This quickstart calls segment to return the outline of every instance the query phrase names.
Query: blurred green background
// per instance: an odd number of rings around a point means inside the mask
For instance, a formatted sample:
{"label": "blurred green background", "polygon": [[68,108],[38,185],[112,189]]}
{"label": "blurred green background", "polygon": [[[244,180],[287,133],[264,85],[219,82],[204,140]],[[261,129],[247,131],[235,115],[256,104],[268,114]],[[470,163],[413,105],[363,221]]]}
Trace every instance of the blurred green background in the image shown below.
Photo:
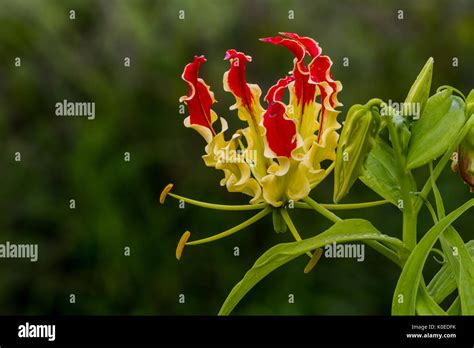
{"label": "blurred green background", "polygon": [[[199,135],[183,126],[177,98],[187,93],[187,86],[180,78],[183,68],[195,54],[205,54],[208,60],[201,72],[219,100],[214,109],[228,120],[232,130],[242,126],[234,111],[227,110],[234,98],[222,90],[222,75],[229,67],[223,60],[226,48],[236,48],[254,57],[248,68],[248,80],[265,90],[292,67],[292,58],[286,50],[259,42],[258,38],[276,35],[281,30],[314,37],[334,63],[333,76],[345,86],[339,98],[344,104],[341,120],[349,106],[376,97],[401,102],[428,56],[435,59],[433,88],[448,83],[467,93],[473,87],[474,59],[474,2],[470,0],[422,1],[239,1],[235,0],[173,1],[25,1],[1,0],[0,11],[0,243],[39,243],[39,261],[0,259],[0,314],[216,314],[229,291],[259,256],[272,245],[291,240],[290,234],[278,235],[273,232],[270,217],[220,242],[187,248],[180,263],[174,257],[176,243],[183,232],[189,229],[195,238],[218,233],[246,219],[251,213],[210,211],[188,205],[180,210],[176,201],[169,198],[164,206],[158,204],[159,193],[169,181],[175,184],[174,192],[198,199],[231,204],[247,203],[248,197],[229,193],[218,185],[222,173],[205,167],[201,159],[204,143]],[[366,247],[366,261],[323,259],[309,275],[302,274],[307,259],[300,258],[267,277],[236,309],[236,314],[390,314],[391,297],[400,271],[391,262]],[[394,206],[385,206],[339,214],[343,217],[365,217],[387,234],[401,236],[401,215]],[[447,168],[439,181],[448,211],[472,197],[461,180]],[[55,117],[55,103],[63,100],[96,102],[96,119]],[[319,233],[329,226],[328,222],[310,211],[294,212],[295,223],[305,237]],[[359,182],[344,202],[361,202],[379,198]],[[472,212],[455,223],[465,241],[473,238]],[[311,193],[320,202],[331,202],[332,178]],[[420,234],[430,226],[430,216],[424,210],[419,225]],[[427,176],[425,168],[416,172],[420,185]],[[438,265],[431,260],[425,273],[428,277]],[[76,199],[76,210],[69,209],[69,199]],[[22,162],[13,161],[16,151],[21,152]],[[131,67],[124,67],[124,57],[131,57]],[[131,153],[131,162],[124,162],[124,152]],[[233,247],[240,247],[240,257],[233,256]],[[69,303],[69,294],[76,294],[76,304]],[[295,304],[288,304],[288,294],[295,295]],[[76,20],[69,20],[69,10],[75,10]],[[14,67],[15,57],[21,57],[21,67]],[[459,59],[459,67],[452,67],[453,56]],[[179,303],[178,295],[185,294],[186,303]],[[185,20],[178,19],[180,9],[185,11]],[[349,67],[342,66],[344,56],[349,58]],[[123,256],[126,247],[131,247],[131,256]],[[403,11],[404,20],[397,19],[399,9]],[[288,18],[289,11],[294,11],[294,20]]]}

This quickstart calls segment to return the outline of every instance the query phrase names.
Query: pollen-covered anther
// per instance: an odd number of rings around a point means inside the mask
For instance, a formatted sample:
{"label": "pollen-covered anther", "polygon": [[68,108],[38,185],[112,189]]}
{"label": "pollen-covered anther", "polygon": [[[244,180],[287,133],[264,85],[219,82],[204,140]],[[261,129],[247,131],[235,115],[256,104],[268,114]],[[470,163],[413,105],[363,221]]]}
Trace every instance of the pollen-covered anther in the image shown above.
{"label": "pollen-covered anther", "polygon": [[160,204],[164,204],[166,198],[168,194],[172,189],[173,188],[173,184],[171,183],[169,183],[162,191],[160,195],[160,200],[159,198]]}
{"label": "pollen-covered anther", "polygon": [[181,257],[185,246],[190,237],[191,233],[188,231],[186,231],[181,237],[178,243],[176,250],[176,259],[179,260],[180,260]]}
{"label": "pollen-covered anther", "polygon": [[321,248],[319,248],[313,252],[313,255],[311,259],[306,266],[304,270],[305,275],[306,274],[308,273],[315,267],[322,255],[323,251]]}

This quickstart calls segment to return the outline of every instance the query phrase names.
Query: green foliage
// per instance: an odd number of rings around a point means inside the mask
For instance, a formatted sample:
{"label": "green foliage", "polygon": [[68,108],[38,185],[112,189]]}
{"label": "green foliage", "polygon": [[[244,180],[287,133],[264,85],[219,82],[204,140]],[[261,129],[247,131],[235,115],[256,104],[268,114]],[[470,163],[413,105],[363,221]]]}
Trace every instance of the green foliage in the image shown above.
{"label": "green foliage", "polygon": [[[469,200],[446,216],[442,196],[435,183],[451,155],[450,151],[458,146],[467,133],[468,142],[472,140],[469,133],[472,91],[465,102],[463,98],[453,95],[454,88],[446,86],[428,99],[433,69],[433,60],[429,59],[413,84],[404,102],[420,104],[421,116],[408,121],[405,108],[396,110],[379,99],[373,99],[365,105],[356,104],[350,108],[340,138],[335,166],[334,201],[338,201],[347,194],[357,178],[386,200],[399,207],[403,215],[403,241],[380,234],[368,221],[357,219],[343,220],[331,213],[326,212],[319,204],[310,198],[304,199],[314,210],[336,223],[325,232],[304,240],[275,246],[262,255],[239,283],[232,290],[221,309],[220,314],[229,314],[246,293],[272,271],[299,256],[330,243],[362,240],[386,257],[398,264],[402,269],[392,300],[392,315],[444,315],[453,314],[474,315],[474,263],[472,256],[471,241],[465,244],[461,236],[451,224],[474,205],[474,199]],[[426,288],[423,271],[429,254],[438,240],[442,245],[444,264]],[[435,224],[417,241],[417,224],[420,200],[429,208]],[[411,170],[430,163],[430,177],[420,193]],[[443,309],[441,302],[457,289],[458,297],[447,309]],[[427,197],[432,189],[436,203],[436,213]],[[434,171],[431,161],[443,155]],[[389,144],[381,132],[385,125],[388,132]],[[384,116],[381,123],[379,112]]]}
{"label": "green foliage", "polygon": [[232,290],[219,311],[219,315],[228,315],[238,303],[254,286],[271,272],[289,262],[299,256],[328,244],[335,243],[341,243],[353,241],[360,241],[375,240],[383,242],[393,247],[400,248],[400,243],[395,239],[382,234],[371,224],[367,221],[359,219],[350,219],[337,222],[327,230],[313,237],[300,241],[280,244],[271,248],[258,258],[252,268],[247,272],[243,278]]}
{"label": "green foliage", "polygon": [[465,111],[465,104],[461,97],[453,96],[451,89],[446,89],[431,97],[428,101],[424,112],[421,116],[420,120],[414,124],[411,130],[412,136],[409,146],[409,150],[407,160],[407,169],[413,169],[419,167],[428,163],[443,154],[454,140],[467,119]]}
{"label": "green foliage", "polygon": [[403,268],[395,290],[392,305],[392,314],[397,315],[415,315],[417,293],[422,277],[422,271],[429,253],[438,238],[450,225],[466,211],[474,206],[474,198],[467,202],[442,219],[426,233],[411,253]]}
{"label": "green foliage", "polygon": [[[427,287],[428,293],[433,299],[436,303],[440,303],[456,290],[457,286],[456,277],[452,267],[449,262],[445,262],[429,283]],[[474,260],[474,241],[472,240],[465,244],[467,248],[472,259]]]}
{"label": "green foliage", "polygon": [[395,159],[392,148],[382,139],[378,138],[373,149],[369,154],[363,174],[359,178],[362,182],[373,190],[382,197],[386,199],[395,205],[401,198],[400,188],[395,163]]}

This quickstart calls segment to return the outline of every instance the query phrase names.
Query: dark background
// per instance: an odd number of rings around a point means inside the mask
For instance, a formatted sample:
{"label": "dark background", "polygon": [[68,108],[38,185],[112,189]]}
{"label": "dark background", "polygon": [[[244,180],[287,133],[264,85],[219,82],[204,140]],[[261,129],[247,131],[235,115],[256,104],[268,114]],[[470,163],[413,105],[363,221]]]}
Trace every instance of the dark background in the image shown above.
{"label": "dark background", "polygon": [[[435,59],[433,88],[449,83],[466,93],[473,87],[474,57],[474,2],[470,0],[432,1],[217,1],[25,1],[1,0],[0,9],[0,243],[39,243],[39,261],[0,259],[0,314],[215,314],[233,286],[260,255],[272,245],[291,240],[290,234],[274,234],[270,217],[220,242],[187,248],[180,263],[173,257],[178,238],[188,228],[196,238],[218,233],[248,218],[249,212],[218,212],[190,206],[179,210],[177,202],[169,198],[163,207],[157,202],[161,190],[169,181],[175,184],[174,192],[198,199],[229,204],[247,203],[248,198],[218,186],[223,173],[203,166],[204,142],[198,134],[182,125],[183,116],[178,111],[178,98],[188,91],[180,76],[184,66],[196,54],[205,54],[208,60],[201,72],[219,100],[214,109],[229,121],[231,129],[244,126],[227,107],[234,103],[233,96],[222,90],[222,75],[229,67],[223,60],[226,49],[235,48],[254,57],[248,68],[248,82],[259,83],[264,91],[292,67],[292,57],[285,49],[258,42],[258,38],[276,35],[281,30],[314,37],[334,63],[333,76],[345,86],[339,98],[344,105],[341,121],[350,105],[376,97],[401,102],[428,56]],[[252,291],[234,311],[239,314],[390,314],[391,298],[400,270],[389,261],[366,247],[366,261],[323,259],[308,276],[302,272],[307,260],[302,257],[273,273]],[[342,217],[365,217],[386,234],[401,235],[401,214],[394,206],[340,213]],[[447,168],[439,181],[448,211],[472,197],[457,176]],[[55,117],[55,104],[63,100],[96,102],[96,119]],[[306,237],[322,232],[330,224],[311,210],[293,214],[299,231]],[[343,202],[361,202],[379,198],[359,182]],[[319,203],[332,201],[332,177],[311,194]],[[465,241],[473,238],[471,212],[455,223]],[[423,210],[419,225],[421,234],[430,226],[430,216]],[[415,172],[421,186],[427,175],[426,168]],[[425,275],[429,276],[437,266],[431,259]],[[123,67],[124,56],[131,58],[131,68]],[[186,304],[177,302],[180,292],[186,295]],[[76,210],[69,209],[69,199],[76,199]],[[22,59],[21,68],[14,67],[15,56]],[[21,151],[22,162],[14,162],[14,154]],[[69,10],[76,10],[76,20],[69,20]],[[350,67],[342,67],[343,57],[349,57]],[[76,304],[69,304],[69,294],[76,294]],[[131,152],[131,162],[124,162],[125,151]],[[131,257],[123,256],[126,246],[131,247]],[[240,257],[233,256],[233,247],[240,247]],[[459,59],[459,67],[452,67],[453,56]],[[295,296],[295,304],[288,304],[289,293]],[[185,10],[185,20],[179,20],[178,11]],[[404,20],[397,19],[399,9],[404,11]],[[289,10],[294,11],[295,20],[288,20]]]}

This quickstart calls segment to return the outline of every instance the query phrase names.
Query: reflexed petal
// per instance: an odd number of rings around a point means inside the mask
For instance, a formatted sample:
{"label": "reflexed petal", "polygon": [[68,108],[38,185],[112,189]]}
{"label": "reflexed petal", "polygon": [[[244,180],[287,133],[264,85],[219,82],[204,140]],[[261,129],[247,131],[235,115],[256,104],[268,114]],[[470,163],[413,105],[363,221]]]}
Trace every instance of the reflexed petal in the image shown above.
{"label": "reflexed petal", "polygon": [[307,53],[313,58],[317,57],[320,55],[322,51],[317,42],[313,39],[309,37],[303,37],[295,33],[293,33],[281,32],[280,34],[295,40],[303,45]]}
{"label": "reflexed petal", "polygon": [[282,206],[286,201],[291,200],[297,201],[307,196],[310,191],[310,184],[307,175],[307,169],[302,163],[283,157],[279,157],[278,162],[269,167],[269,174],[262,179],[263,195],[265,201],[275,207]]}
{"label": "reflexed petal", "polygon": [[264,99],[269,103],[271,103],[277,101],[282,101],[283,94],[285,90],[291,82],[295,80],[294,76],[285,76],[287,77],[281,79],[274,85],[269,89]]}
{"label": "reflexed petal", "polygon": [[252,144],[252,148],[248,147],[248,151],[256,151],[257,155],[256,166],[254,173],[259,178],[265,176],[268,161],[263,157],[264,149],[264,144],[262,140],[262,135],[264,131],[260,125],[263,113],[265,112],[260,103],[261,90],[258,85],[246,83],[246,65],[251,61],[251,57],[232,49],[226,52],[225,60],[230,60],[231,66],[229,70],[225,72],[223,80],[224,90],[232,93],[236,99],[236,103],[230,107],[231,110],[238,109],[238,115],[240,119],[248,122],[250,131],[246,136],[247,142]]}
{"label": "reflexed petal", "polygon": [[281,156],[289,158],[291,157],[291,152],[296,148],[297,142],[296,126],[294,121],[286,117],[285,114],[286,108],[284,104],[280,102],[274,102],[269,105],[268,108],[263,117],[263,125],[266,131],[265,135],[268,147],[273,154],[266,157],[279,157]]}
{"label": "reflexed petal", "polygon": [[241,192],[252,196],[250,203],[257,203],[262,201],[261,196],[262,195],[261,188],[256,179],[252,178],[252,174],[251,165],[246,156],[238,152],[240,134],[234,134],[232,138],[228,142],[224,138],[224,132],[227,128],[227,124],[223,118],[221,118],[223,131],[217,134],[206,147],[206,155],[202,156],[204,161],[207,166],[215,168],[224,172],[224,177],[221,181],[221,185],[226,187],[229,192]]}
{"label": "reflexed petal", "polygon": [[260,104],[259,100],[261,95],[261,91],[258,85],[254,84],[248,84],[246,81],[246,66],[248,62],[251,62],[251,57],[232,49],[227,51],[225,58],[225,60],[230,60],[231,64],[230,68],[224,75],[224,90],[232,93],[236,99],[236,104],[230,107],[231,110],[235,109],[239,109],[239,118],[248,121],[250,126],[257,126],[264,111]]}
{"label": "reflexed petal", "polygon": [[[290,86],[290,107],[288,111],[288,117],[296,119],[299,131],[304,140],[318,129],[317,118],[317,113],[319,109],[316,105],[315,101],[316,97],[316,83],[311,83],[308,69],[304,63],[304,59],[307,49],[304,44],[306,44],[312,53],[316,53],[318,47],[316,42],[311,43],[306,40],[302,40],[306,43],[284,38],[278,37],[260,39],[261,41],[283,46],[290,50],[295,56],[293,74],[295,80]],[[284,33],[289,36],[294,34]]]}
{"label": "reflexed petal", "polygon": [[283,157],[278,158],[278,163],[274,162],[268,169],[269,174],[264,177],[261,181],[263,192],[263,197],[265,201],[275,207],[281,206],[285,203],[286,197],[285,191],[288,180],[288,173],[290,169],[290,159]]}
{"label": "reflexed petal", "polygon": [[[338,81],[334,81],[331,74],[330,69],[332,62],[328,56],[319,56],[310,63],[310,80],[318,85],[321,95],[321,113],[319,122],[320,124],[320,128],[318,134],[318,143],[328,142],[331,133],[336,129],[340,128],[340,126],[336,119],[339,112],[334,109],[341,105],[337,98],[338,91],[342,90],[342,84]],[[325,135],[326,131],[329,134]],[[337,138],[334,139],[337,143]]]}
{"label": "reflexed petal", "polygon": [[216,134],[212,126],[218,117],[211,108],[212,105],[215,101],[213,92],[211,91],[209,87],[199,76],[199,68],[206,59],[202,56],[195,56],[193,62],[186,65],[182,75],[182,79],[187,82],[190,91],[188,95],[182,96],[179,100],[187,105],[190,115],[185,119],[184,123],[186,127],[193,128],[199,132],[209,144],[212,138]]}
{"label": "reflexed petal", "polygon": [[284,38],[277,36],[278,37],[261,38],[260,41],[270,43],[274,45],[280,45],[285,47],[291,51],[295,56],[298,62],[302,62],[305,56],[305,50],[304,46],[296,41]]}

